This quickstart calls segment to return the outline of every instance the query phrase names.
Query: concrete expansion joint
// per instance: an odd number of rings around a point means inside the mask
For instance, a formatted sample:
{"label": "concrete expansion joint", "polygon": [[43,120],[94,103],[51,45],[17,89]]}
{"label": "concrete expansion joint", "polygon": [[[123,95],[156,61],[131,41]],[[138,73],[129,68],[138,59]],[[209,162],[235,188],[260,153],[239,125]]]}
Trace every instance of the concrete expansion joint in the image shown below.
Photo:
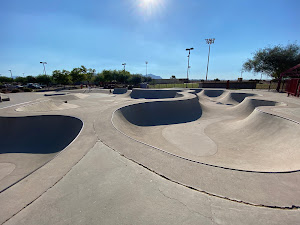
{"label": "concrete expansion joint", "polygon": [[193,187],[182,183],[172,179],[156,171],[133,159],[126,156],[110,146],[101,140],[100,140],[104,145],[116,152],[121,156],[140,166],[157,175],[164,179],[194,191],[196,191],[200,193],[205,194],[209,196],[233,202],[251,206],[255,207],[266,208],[282,210],[296,210],[300,209],[300,206],[296,205],[286,206],[279,206],[273,205],[257,204],[240,200],[233,199],[225,196],[218,195],[202,190]]}
{"label": "concrete expansion joint", "polygon": [[299,125],[300,125],[300,122],[297,121],[283,116],[268,112],[261,110],[263,109],[256,108],[257,111],[261,113],[267,114],[273,116],[283,119],[290,121]]}

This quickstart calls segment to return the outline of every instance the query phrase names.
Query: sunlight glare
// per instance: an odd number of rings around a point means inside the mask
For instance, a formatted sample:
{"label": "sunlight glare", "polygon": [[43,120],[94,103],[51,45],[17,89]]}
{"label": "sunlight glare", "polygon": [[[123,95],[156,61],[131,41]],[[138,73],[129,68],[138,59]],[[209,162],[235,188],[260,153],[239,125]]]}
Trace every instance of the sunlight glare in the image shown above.
{"label": "sunlight glare", "polygon": [[161,12],[161,11],[164,7],[164,1],[166,0],[137,0],[137,5],[141,14],[142,14],[146,17],[148,17],[152,16]]}

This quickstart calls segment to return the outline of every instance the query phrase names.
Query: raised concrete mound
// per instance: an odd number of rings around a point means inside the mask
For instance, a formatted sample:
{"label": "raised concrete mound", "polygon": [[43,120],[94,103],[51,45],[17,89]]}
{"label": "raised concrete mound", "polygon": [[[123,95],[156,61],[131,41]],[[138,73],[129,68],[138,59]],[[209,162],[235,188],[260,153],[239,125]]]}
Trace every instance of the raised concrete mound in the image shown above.
{"label": "raised concrete mound", "polygon": [[219,102],[230,105],[235,105],[240,103],[247,97],[251,97],[256,96],[255,94],[247,93],[242,93],[228,92],[227,95],[226,95],[218,100]]}
{"label": "raised concrete mound", "polygon": [[10,98],[6,95],[0,94],[0,102],[5,101],[10,101]]}
{"label": "raised concrete mound", "polygon": [[204,89],[200,92],[199,93],[199,97],[204,97],[215,98],[219,97],[225,93],[226,93],[226,90],[214,90]]}
{"label": "raised concrete mound", "polygon": [[78,108],[78,106],[76,105],[60,101],[46,100],[47,101],[43,101],[25,105],[20,107],[16,109],[16,111],[21,112],[41,112],[54,111],[71,109]]}
{"label": "raised concrete mound", "polygon": [[244,116],[244,117],[249,115],[253,112],[255,108],[262,106],[280,106],[285,104],[273,101],[260,99],[250,98],[245,98],[241,103],[231,108],[227,109],[229,111],[233,114],[239,116]]}
{"label": "raised concrete mound", "polygon": [[62,150],[66,148],[77,136],[83,127],[83,122],[75,117],[54,115],[45,115],[43,116],[13,117],[0,117],[0,141],[1,146],[0,151],[1,156],[0,161],[0,165],[4,163],[8,163],[15,165],[15,169],[10,171],[9,174],[5,174],[0,181],[0,192],[39,168],[52,159]]}
{"label": "raised concrete mound", "polygon": [[157,89],[158,90],[152,89],[144,89],[134,88],[130,94],[131,98],[136,99],[144,98],[145,99],[158,99],[171,98],[175,98],[181,96],[178,92],[182,91],[178,89],[169,89],[165,90]]}

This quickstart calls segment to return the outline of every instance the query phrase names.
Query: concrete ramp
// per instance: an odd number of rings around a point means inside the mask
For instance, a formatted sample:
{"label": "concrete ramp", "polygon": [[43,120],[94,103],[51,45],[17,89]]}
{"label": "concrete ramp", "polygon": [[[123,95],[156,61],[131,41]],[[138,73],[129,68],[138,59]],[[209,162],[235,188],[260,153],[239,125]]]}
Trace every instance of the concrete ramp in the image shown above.
{"label": "concrete ramp", "polygon": [[212,90],[207,89],[203,89],[201,92],[200,91],[198,96],[200,97],[204,97],[215,98],[219,97],[227,92],[224,90],[216,90],[212,89]]}
{"label": "concrete ramp", "polygon": [[255,94],[247,93],[242,93],[228,92],[225,96],[219,99],[218,101],[224,104],[231,105],[236,105],[240,103],[247,97],[251,97],[255,96]]}
{"label": "concrete ramp", "polygon": [[206,128],[205,132],[218,146],[218,153],[214,156],[214,160],[206,160],[208,162],[225,167],[230,168],[253,171],[275,172],[292,171],[299,170],[300,168],[299,162],[300,156],[299,146],[300,128],[299,124],[289,120],[266,113],[261,110],[256,109],[247,117],[241,120],[236,120],[226,121],[219,123],[212,124]]}
{"label": "concrete ramp", "polygon": [[249,98],[245,98],[241,103],[231,108],[227,109],[228,111],[237,116],[240,116],[245,117],[249,115],[253,112],[255,108],[262,106],[279,106],[284,104],[282,103],[281,103],[273,101],[259,99]]}
{"label": "concrete ramp", "polygon": [[83,125],[82,121],[74,117],[53,115],[46,115],[44,116],[12,117],[0,117],[0,142],[1,146],[0,151],[0,168],[5,167],[6,169],[0,171],[0,177],[3,177],[0,181],[0,191],[2,191],[42,166],[56,156],[59,152],[67,147],[77,136],[81,130]]}
{"label": "concrete ramp", "polygon": [[134,88],[130,94],[131,98],[136,99],[144,98],[145,99],[160,99],[171,98],[175,98],[180,96],[182,95],[178,95],[178,92],[182,91],[178,89],[163,89],[165,90],[159,89],[142,89]]}
{"label": "concrete ramp", "polygon": [[60,100],[67,101],[76,100],[83,99],[89,96],[88,94],[78,93],[74,93],[76,94],[69,94],[63,95],[51,96],[50,98],[54,100]]}

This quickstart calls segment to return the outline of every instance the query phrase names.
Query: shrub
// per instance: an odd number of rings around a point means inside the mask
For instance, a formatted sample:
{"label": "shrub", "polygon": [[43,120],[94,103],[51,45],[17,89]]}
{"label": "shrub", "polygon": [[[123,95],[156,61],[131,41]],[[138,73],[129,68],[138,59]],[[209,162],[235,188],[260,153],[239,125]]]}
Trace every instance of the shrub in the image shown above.
{"label": "shrub", "polygon": [[15,93],[17,93],[21,91],[18,89],[14,89],[10,92]]}
{"label": "shrub", "polygon": [[32,89],[30,88],[24,88],[24,92],[32,92]]}

